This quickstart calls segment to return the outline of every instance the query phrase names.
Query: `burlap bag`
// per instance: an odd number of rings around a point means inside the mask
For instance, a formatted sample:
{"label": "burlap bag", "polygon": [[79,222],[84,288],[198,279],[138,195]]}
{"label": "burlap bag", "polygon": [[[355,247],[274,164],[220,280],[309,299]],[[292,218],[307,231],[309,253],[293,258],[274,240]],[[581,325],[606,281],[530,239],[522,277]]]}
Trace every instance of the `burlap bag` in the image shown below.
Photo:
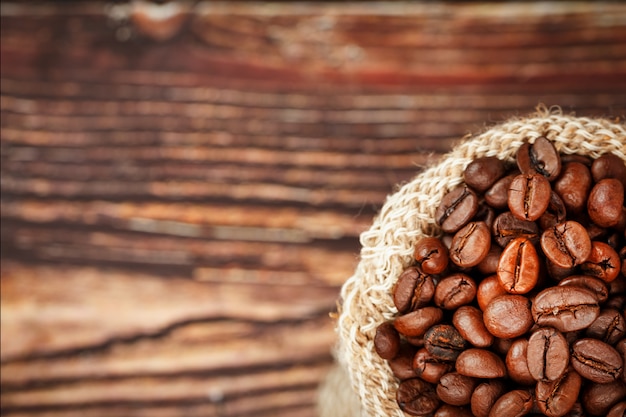
{"label": "burlap bag", "polygon": [[388,198],[370,229],[361,235],[360,261],[354,274],[344,284],[341,292],[342,302],[337,323],[338,343],[336,354],[339,364],[320,391],[320,413],[323,417],[364,416],[404,416],[395,402],[395,392],[398,384],[386,362],[375,353],[373,342],[377,325],[397,315],[391,294],[393,285],[402,271],[411,264],[414,244],[420,237],[440,234],[433,219],[435,210],[444,194],[461,183],[463,170],[472,159],[484,156],[494,156],[511,162],[517,150],[524,141],[533,141],[541,135],[553,141],[557,150],[566,154],[588,155],[594,158],[610,151],[626,161],[626,127],[624,122],[564,115],[557,109],[538,108],[537,112],[527,117],[514,118],[473,137],[466,138],[440,160],[438,164],[426,169]]}

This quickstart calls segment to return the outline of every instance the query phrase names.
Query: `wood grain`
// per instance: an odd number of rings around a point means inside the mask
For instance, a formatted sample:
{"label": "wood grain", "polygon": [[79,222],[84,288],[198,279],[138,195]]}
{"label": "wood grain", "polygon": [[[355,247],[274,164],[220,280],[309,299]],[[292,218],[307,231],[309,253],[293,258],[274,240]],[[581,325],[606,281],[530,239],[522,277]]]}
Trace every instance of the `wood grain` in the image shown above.
{"label": "wood grain", "polygon": [[170,4],[170,18],[157,23],[140,3],[76,2],[72,3],[3,3],[0,7],[0,182],[1,242],[0,317],[0,413],[7,416],[305,416],[316,416],[317,387],[332,365],[333,319],[340,286],[358,264],[359,238],[389,194],[441,156],[469,132],[477,132],[511,116],[528,113],[539,103],[584,115],[626,116],[626,7],[618,3],[379,3],[269,3],[203,2]]}

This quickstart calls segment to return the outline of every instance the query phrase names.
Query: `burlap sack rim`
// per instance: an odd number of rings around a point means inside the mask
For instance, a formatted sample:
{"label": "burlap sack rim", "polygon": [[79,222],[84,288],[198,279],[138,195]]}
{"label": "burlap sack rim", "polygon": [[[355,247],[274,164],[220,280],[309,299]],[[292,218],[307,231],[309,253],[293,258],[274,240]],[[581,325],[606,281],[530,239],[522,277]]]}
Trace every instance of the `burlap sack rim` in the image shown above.
{"label": "burlap sack rim", "polygon": [[547,108],[541,104],[533,114],[523,117],[515,117],[491,127],[476,135],[468,135],[434,165],[426,169],[388,197],[369,230],[360,235],[361,246],[360,261],[353,276],[344,283],[341,290],[341,302],[337,324],[338,342],[336,354],[339,364],[347,372],[353,390],[360,400],[361,410],[353,410],[352,416],[404,416],[395,403],[395,391],[397,383],[386,362],[377,356],[373,347],[373,339],[377,325],[394,317],[397,313],[391,297],[391,290],[398,274],[412,262],[413,245],[422,235],[439,235],[439,230],[432,219],[436,208],[445,193],[462,182],[462,173],[468,163],[476,157],[492,156],[511,161],[518,147],[527,140],[533,142],[538,136],[544,136],[553,141],[559,151],[568,154],[576,153],[596,157],[609,151],[626,161],[626,127],[623,122],[599,118],[589,118],[563,114],[558,107]]}

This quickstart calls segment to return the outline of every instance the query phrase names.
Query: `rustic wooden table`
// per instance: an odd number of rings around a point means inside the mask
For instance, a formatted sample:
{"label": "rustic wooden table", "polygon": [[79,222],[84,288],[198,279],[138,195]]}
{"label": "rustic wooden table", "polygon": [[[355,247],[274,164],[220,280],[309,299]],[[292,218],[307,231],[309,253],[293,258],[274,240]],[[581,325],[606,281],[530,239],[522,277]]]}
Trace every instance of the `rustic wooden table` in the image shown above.
{"label": "rustic wooden table", "polygon": [[1,412],[3,416],[314,416],[317,387],[332,364],[333,322],[331,318],[341,285],[358,263],[359,233],[366,229],[386,196],[466,135],[511,116],[531,112],[539,102],[582,114],[622,117],[626,114],[626,6],[616,3],[218,3],[170,3],[156,8],[140,2],[25,3],[1,4],[1,305]]}

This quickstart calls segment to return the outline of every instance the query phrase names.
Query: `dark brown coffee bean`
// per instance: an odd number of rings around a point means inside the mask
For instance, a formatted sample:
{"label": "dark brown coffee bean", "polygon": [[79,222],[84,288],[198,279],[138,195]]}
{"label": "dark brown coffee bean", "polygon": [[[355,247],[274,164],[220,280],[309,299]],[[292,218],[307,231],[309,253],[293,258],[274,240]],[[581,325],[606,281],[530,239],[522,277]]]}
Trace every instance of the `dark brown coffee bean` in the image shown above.
{"label": "dark brown coffee bean", "polygon": [[413,368],[413,359],[417,351],[417,348],[407,343],[402,343],[398,352],[395,357],[388,361],[388,363],[393,373],[398,379],[403,380],[413,378],[417,376]]}
{"label": "dark brown coffee bean", "polygon": [[502,395],[496,402],[489,413],[489,417],[519,417],[529,413],[533,407],[533,397],[530,391],[525,389],[515,389],[517,390],[510,391]]}
{"label": "dark brown coffee bean", "polygon": [[604,384],[595,383],[587,384],[583,390],[581,397],[581,402],[588,414],[595,416],[605,416],[615,404],[626,399],[626,386],[620,381],[615,381],[615,382]]}
{"label": "dark brown coffee bean", "polygon": [[502,247],[504,247],[513,239],[519,237],[526,237],[534,243],[539,241],[539,230],[538,225],[534,222],[517,219],[509,210],[497,216],[492,227],[492,234],[496,243]]}
{"label": "dark brown coffee bean", "polygon": [[486,224],[490,231],[495,219],[496,214],[494,209],[483,202],[479,203],[479,208],[475,216],[473,217],[472,221],[478,222],[482,222]]}
{"label": "dark brown coffee bean", "polygon": [[497,266],[502,252],[502,248],[498,245],[491,245],[490,249],[487,255],[476,267],[480,273],[486,276],[496,274],[497,270]]}
{"label": "dark brown coffee bean", "polygon": [[561,168],[561,158],[553,143],[544,137],[538,137],[533,144],[527,143],[523,144],[518,150],[516,157],[518,167],[522,173],[538,173],[544,176],[550,181],[556,179],[560,172]]}
{"label": "dark brown coffee bean", "polygon": [[499,179],[505,174],[506,169],[503,161],[495,157],[479,157],[470,162],[464,171],[463,177],[464,181],[467,185],[481,194],[488,189]]}
{"label": "dark brown coffee bean", "polygon": [[504,177],[495,182],[492,187],[487,190],[484,195],[485,202],[494,208],[499,209],[506,209],[508,206],[508,193],[510,185],[513,180],[519,173],[514,173],[516,174],[511,174]]}
{"label": "dark brown coffee bean", "polygon": [[454,313],[452,318],[452,322],[454,326],[459,332],[463,338],[475,347],[484,348],[489,346],[494,342],[494,337],[489,333],[484,324],[482,312],[475,307],[466,305],[458,308]]}
{"label": "dark brown coffee bean", "polygon": [[568,213],[575,214],[580,213],[586,209],[587,201],[592,185],[592,178],[591,173],[588,167],[578,162],[571,162],[564,165],[561,174],[554,184],[554,190],[561,199]]}
{"label": "dark brown coffee bean", "polygon": [[489,251],[491,244],[491,237],[490,230],[485,222],[470,222],[456,233],[453,238],[449,252],[450,260],[457,265],[461,267],[472,267],[478,264],[485,258]]}
{"label": "dark brown coffee bean", "polygon": [[582,383],[582,378],[574,371],[569,369],[558,378],[556,380],[547,382],[539,381],[536,386],[535,393],[536,402],[540,410],[545,416],[552,417],[561,417],[568,413],[573,407],[578,397]]}
{"label": "dark brown coffee bean", "polygon": [[437,306],[449,310],[455,309],[463,305],[468,304],[473,301],[476,295],[477,287],[475,281],[467,275],[462,273],[455,273],[441,280],[435,288],[434,301]]}
{"label": "dark brown coffee bean", "polygon": [[583,377],[597,383],[604,384],[612,382],[620,378],[623,368],[623,360],[620,354],[611,346],[599,340],[591,338],[585,338],[579,340],[572,345],[572,356],[571,363],[574,369]]}
{"label": "dark brown coffee bean", "polygon": [[508,294],[506,290],[501,285],[497,275],[493,275],[483,279],[478,286],[476,298],[480,309],[484,312],[488,305],[494,298],[500,295]]}
{"label": "dark brown coffee bean", "polygon": [[587,201],[587,211],[591,220],[598,225],[602,227],[612,227],[618,224],[622,215],[624,202],[624,186],[621,181],[613,178],[606,178],[601,180],[592,188]]}
{"label": "dark brown coffee bean", "polygon": [[585,288],[591,291],[599,304],[603,303],[609,298],[609,291],[605,282],[598,278],[584,275],[571,275],[559,282],[558,286],[575,286]]}
{"label": "dark brown coffee bean", "polygon": [[398,353],[400,346],[400,337],[392,322],[388,320],[388,322],[383,323],[377,327],[374,343],[375,349],[379,356],[384,359],[392,359]]}
{"label": "dark brown coffee bean", "polygon": [[432,415],[440,405],[434,386],[418,378],[414,378],[401,382],[396,393],[396,400],[401,410],[408,414],[415,416],[427,416]]}
{"label": "dark brown coffee bean", "polygon": [[550,183],[543,175],[537,174],[521,174],[513,179],[510,185],[508,197],[508,206],[512,214],[520,220],[533,221],[538,220],[546,210],[550,201],[551,191]]}
{"label": "dark brown coffee bean", "polygon": [[442,310],[436,307],[424,307],[398,317],[394,321],[394,326],[397,331],[406,336],[415,337],[422,337],[430,327],[442,321],[443,315]]}
{"label": "dark brown coffee bean", "polygon": [[442,376],[450,372],[454,366],[454,362],[442,361],[434,357],[424,348],[421,348],[415,355],[413,361],[413,368],[416,375],[425,381],[430,383],[437,384]]}
{"label": "dark brown coffee bean", "polygon": [[598,339],[613,346],[626,335],[626,323],[622,314],[616,309],[607,308],[601,311],[598,317],[586,330],[586,336],[589,337]]}
{"label": "dark brown coffee bean", "polygon": [[513,338],[521,336],[529,330],[533,324],[533,318],[531,314],[531,302],[526,298],[520,295],[511,295],[507,294],[496,297],[489,303],[484,312],[483,317],[487,330],[493,335],[499,338]]}
{"label": "dark brown coffee bean", "polygon": [[626,188],[626,166],[623,160],[619,157],[611,153],[607,153],[594,160],[591,166],[591,173],[594,181],[598,182],[603,179],[608,178],[614,178],[620,180]]}
{"label": "dark brown coffee bean", "polygon": [[454,406],[461,406],[470,404],[470,400],[474,389],[479,382],[474,378],[459,374],[458,372],[451,372],[441,377],[441,378],[436,388],[436,391],[441,401]]}
{"label": "dark brown coffee bean", "polygon": [[538,280],[540,267],[540,261],[537,252],[531,242],[523,237],[512,240],[504,249],[498,264],[497,275],[500,283],[507,292],[515,294],[525,294],[534,288]]}
{"label": "dark brown coffee bean", "polygon": [[433,237],[426,237],[419,240],[415,246],[414,257],[417,262],[421,267],[422,271],[427,274],[440,274],[445,270],[448,264],[448,250],[441,241],[440,239]]}
{"label": "dark brown coffee bean", "polygon": [[527,358],[527,354],[528,340],[524,339],[517,339],[512,342],[511,346],[506,355],[505,362],[509,378],[518,384],[525,385],[533,385],[537,382],[530,373]]}
{"label": "dark brown coffee bean", "polygon": [[500,380],[496,379],[492,379],[481,383],[476,387],[471,397],[470,406],[471,404],[471,411],[475,417],[489,417],[489,412],[497,400],[505,391],[505,384]]}
{"label": "dark brown coffee bean", "polygon": [[432,356],[438,359],[446,361],[454,361],[458,356],[466,347],[467,343],[453,326],[446,324],[437,324],[429,329],[424,336],[425,342],[425,347]]}
{"label": "dark brown coffee bean", "polygon": [[455,365],[457,372],[463,375],[476,378],[484,378],[488,379],[495,378],[500,378],[506,376],[506,367],[504,362],[498,355],[491,351],[486,349],[471,348],[461,352],[456,361]]}
{"label": "dark brown coffee bean", "polygon": [[613,406],[610,410],[607,415],[607,417],[626,417],[626,401],[621,401]]}
{"label": "dark brown coffee bean", "polygon": [[576,273],[576,267],[562,267],[555,264],[548,259],[546,259],[545,264],[548,275],[550,277],[557,281],[560,281]]}
{"label": "dark brown coffee bean", "polygon": [[527,351],[527,359],[529,372],[535,380],[544,382],[558,380],[565,372],[570,362],[569,347],[564,335],[553,328],[543,327],[533,332],[530,336]]}
{"label": "dark brown coffee bean", "polygon": [[453,233],[465,226],[476,213],[478,209],[478,197],[474,191],[467,187],[461,187],[453,190],[446,194],[443,198],[435,213],[435,218],[437,223],[445,233]]}
{"label": "dark brown coffee bean", "polygon": [[605,243],[597,241],[592,242],[591,253],[585,262],[581,264],[581,271],[585,274],[599,278],[606,282],[611,282],[618,276],[621,268],[621,261],[617,252],[612,247]]}
{"label": "dark brown coffee bean", "polygon": [[431,300],[434,294],[435,289],[435,285],[431,276],[423,273],[418,267],[409,267],[401,274],[393,289],[393,299],[396,307],[400,313],[406,313],[427,305]]}
{"label": "dark brown coffee bean", "polygon": [[566,209],[564,204],[561,198],[555,192],[551,192],[550,198],[549,202],[548,207],[544,213],[539,219],[538,221],[540,229],[544,230],[556,226],[556,224],[564,222],[566,219]]}
{"label": "dark brown coffee bean", "polygon": [[534,320],[539,326],[552,327],[562,332],[568,332],[583,329],[589,326],[597,317],[600,309],[595,295],[589,290],[585,288],[573,286],[563,285],[564,286],[549,287],[538,293],[534,299],[532,306],[532,316]]}
{"label": "dark brown coffee bean", "polygon": [[502,357],[505,357],[513,344],[514,338],[495,338],[494,342],[491,347],[491,350],[498,354]]}
{"label": "dark brown coffee bean", "polygon": [[433,417],[474,417],[468,409],[464,407],[453,406],[448,404],[443,404],[435,413]]}
{"label": "dark brown coffee bean", "polygon": [[591,252],[591,240],[586,230],[580,223],[570,220],[543,231],[540,241],[542,250],[548,259],[555,264],[564,268],[573,267],[586,261]]}

